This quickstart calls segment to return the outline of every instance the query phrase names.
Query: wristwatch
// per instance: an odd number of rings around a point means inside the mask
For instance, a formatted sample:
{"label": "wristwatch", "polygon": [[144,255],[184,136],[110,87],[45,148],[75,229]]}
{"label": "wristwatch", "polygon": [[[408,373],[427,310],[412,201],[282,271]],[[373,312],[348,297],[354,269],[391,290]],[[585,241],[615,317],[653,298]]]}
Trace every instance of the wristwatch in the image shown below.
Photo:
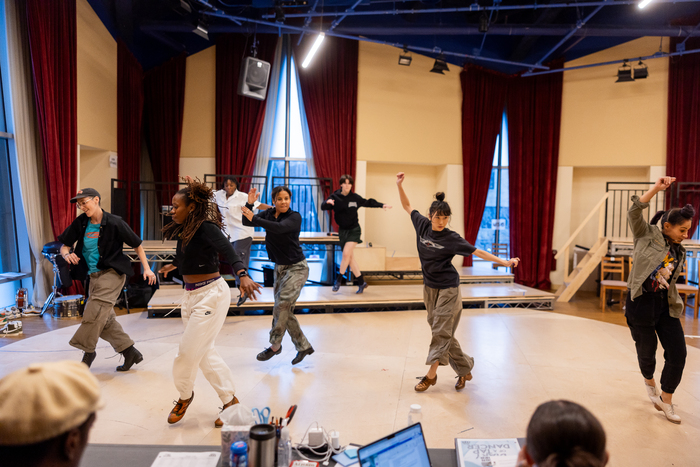
{"label": "wristwatch", "polygon": [[244,270],[238,273],[238,275],[239,279],[243,277],[249,277],[248,273]]}

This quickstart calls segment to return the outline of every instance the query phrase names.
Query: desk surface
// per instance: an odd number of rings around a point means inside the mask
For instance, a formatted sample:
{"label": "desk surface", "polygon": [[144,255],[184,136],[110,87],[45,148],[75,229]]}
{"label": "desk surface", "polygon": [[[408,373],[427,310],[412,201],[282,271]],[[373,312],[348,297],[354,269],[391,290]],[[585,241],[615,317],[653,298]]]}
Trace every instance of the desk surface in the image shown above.
{"label": "desk surface", "polygon": [[[196,445],[192,446],[162,445],[127,445],[105,444],[89,444],[86,448],[79,467],[150,467],[159,452],[165,451],[174,452],[196,452],[215,451],[220,452],[220,446]],[[429,449],[429,454],[431,461],[432,467],[457,467],[454,449]]]}

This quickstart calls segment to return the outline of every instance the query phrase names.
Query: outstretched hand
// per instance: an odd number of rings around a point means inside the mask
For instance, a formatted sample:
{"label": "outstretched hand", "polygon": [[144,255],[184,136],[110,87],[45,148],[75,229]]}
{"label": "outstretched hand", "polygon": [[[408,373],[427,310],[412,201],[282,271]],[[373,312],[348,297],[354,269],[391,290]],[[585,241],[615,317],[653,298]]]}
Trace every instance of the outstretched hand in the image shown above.
{"label": "outstretched hand", "polygon": [[397,172],[397,177],[396,181],[397,185],[401,185],[403,183],[405,176],[404,172],[399,172],[398,174]]}
{"label": "outstretched hand", "polygon": [[167,264],[158,270],[158,272],[163,274],[164,277],[167,277],[168,273],[176,269],[177,269],[177,267],[171,263]]}
{"label": "outstretched hand", "polygon": [[507,261],[504,262],[503,266],[509,267],[513,267],[513,268],[517,267],[520,261],[520,258],[516,258],[511,258]]}
{"label": "outstretched hand", "polygon": [[390,209],[393,207],[390,205],[384,204],[382,207],[384,210]]}
{"label": "outstretched hand", "polygon": [[256,300],[256,293],[260,293],[260,289],[263,287],[260,284],[254,281],[248,276],[243,276],[245,277],[240,278],[240,286],[239,288],[241,292],[246,294],[251,300]]}
{"label": "outstretched hand", "polygon": [[659,178],[655,184],[655,189],[656,187],[659,191],[663,191],[667,189],[676,181],[675,177],[666,176],[664,177]]}
{"label": "outstretched hand", "polygon": [[331,198],[327,200],[326,203],[330,205],[334,205],[335,203],[334,199]]}
{"label": "outstretched hand", "polygon": [[247,218],[250,221],[252,221],[254,215],[253,211],[244,206],[241,209],[243,216]]}
{"label": "outstretched hand", "polygon": [[248,194],[248,203],[250,204],[254,204],[259,198],[260,194],[258,193],[256,188],[251,188],[251,189]]}

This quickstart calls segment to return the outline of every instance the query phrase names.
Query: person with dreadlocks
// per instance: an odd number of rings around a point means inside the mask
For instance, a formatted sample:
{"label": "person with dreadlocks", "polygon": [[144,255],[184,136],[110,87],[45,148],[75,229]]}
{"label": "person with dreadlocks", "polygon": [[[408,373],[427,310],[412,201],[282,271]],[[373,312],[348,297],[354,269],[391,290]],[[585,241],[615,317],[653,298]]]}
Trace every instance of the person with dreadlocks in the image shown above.
{"label": "person with dreadlocks", "polygon": [[[254,301],[261,286],[250,279],[242,262],[221,230],[223,217],[214,202],[211,188],[197,180],[186,177],[187,187],[178,191],[172,198],[171,222],[162,229],[165,239],[177,239],[176,257],[174,262],[159,269],[165,275],[178,268],[186,285],[181,310],[181,315],[185,328],[173,366],[174,382],[180,396],[168,417],[168,423],[172,424],[181,420],[194,397],[193,389],[198,366],[224,403],[222,410],[239,402],[235,395],[235,390],[231,371],[215,348],[215,339],[222,328],[231,302],[231,291],[219,272],[219,254],[224,255],[240,280],[240,290]],[[215,428],[223,426],[221,419],[217,418]]]}
{"label": "person with dreadlocks", "polygon": [[259,195],[254,187],[249,192],[247,205],[242,209],[244,225],[263,227],[266,231],[265,245],[270,259],[275,263],[274,278],[274,297],[273,318],[269,341],[271,345],[257,355],[257,360],[265,361],[282,352],[281,343],[286,331],[289,333],[297,351],[296,357],[291,361],[294,366],[300,362],[315,351],[306,338],[294,313],[295,304],[309,275],[309,268],[299,241],[302,219],[300,214],[290,208],[292,192],[286,185],[273,188],[271,195],[274,207],[255,215],[252,210]]}
{"label": "person with dreadlocks", "polygon": [[428,372],[414,388],[418,392],[426,391],[430,386],[437,384],[437,367],[449,364],[457,374],[456,390],[464,389],[466,381],[472,380],[471,371],[474,365],[474,359],[463,352],[454,335],[460,321],[462,309],[462,301],[459,275],[452,263],[455,255],[467,256],[472,254],[485,260],[494,262],[507,267],[516,267],[521,259],[513,257],[507,261],[475,247],[465,240],[457,233],[446,228],[451,215],[451,207],[444,200],[445,195],[441,192],[435,193],[436,200],[430,205],[428,217],[421,215],[417,210],[413,210],[402,185],[405,177],[404,172],[399,172],[396,181],[402,206],[411,217],[417,236],[417,246],[424,282],[424,301],[427,312],[427,319],[432,331],[432,338],[426,363],[430,366]]}

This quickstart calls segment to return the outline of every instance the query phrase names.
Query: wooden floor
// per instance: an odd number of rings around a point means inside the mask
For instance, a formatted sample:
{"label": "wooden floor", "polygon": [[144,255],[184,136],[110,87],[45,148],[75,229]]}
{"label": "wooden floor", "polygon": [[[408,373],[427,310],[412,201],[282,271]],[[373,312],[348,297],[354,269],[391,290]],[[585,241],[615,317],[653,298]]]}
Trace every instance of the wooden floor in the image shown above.
{"label": "wooden floor", "polygon": [[[626,327],[626,321],[619,304],[607,307],[605,312],[600,311],[599,298],[593,293],[579,291],[569,303],[555,303],[555,309],[550,312],[595,320],[618,325]],[[15,336],[0,338],[0,347],[10,344],[19,340],[38,335],[57,329],[75,325],[79,323],[79,318],[67,318],[57,319],[52,317],[48,312],[42,316],[22,318],[23,326],[23,334]],[[700,329],[699,320],[694,319],[692,309],[688,307],[684,316],[681,320],[687,336],[700,336]],[[700,338],[687,338],[686,341],[689,346],[700,348]],[[115,308],[116,315],[127,315],[126,309]],[[130,313],[141,313],[149,311],[144,308],[132,309]]]}

